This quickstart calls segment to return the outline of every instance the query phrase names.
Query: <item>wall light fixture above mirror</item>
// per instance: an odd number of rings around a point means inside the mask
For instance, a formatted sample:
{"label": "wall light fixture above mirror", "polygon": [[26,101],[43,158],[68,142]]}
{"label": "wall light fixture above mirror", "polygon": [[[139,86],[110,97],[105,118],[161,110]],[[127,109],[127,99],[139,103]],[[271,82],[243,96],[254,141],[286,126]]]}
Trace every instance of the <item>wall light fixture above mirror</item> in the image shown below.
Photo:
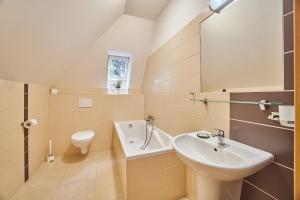
{"label": "wall light fixture above mirror", "polygon": [[214,12],[219,13],[224,9],[230,5],[237,0],[211,0],[209,6],[210,9]]}

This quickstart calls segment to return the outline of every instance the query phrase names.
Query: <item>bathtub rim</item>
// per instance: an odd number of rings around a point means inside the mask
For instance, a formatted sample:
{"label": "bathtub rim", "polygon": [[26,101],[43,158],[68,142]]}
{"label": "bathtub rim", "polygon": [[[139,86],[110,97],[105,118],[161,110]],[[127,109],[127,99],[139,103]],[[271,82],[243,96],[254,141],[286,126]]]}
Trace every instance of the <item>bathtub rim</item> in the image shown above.
{"label": "bathtub rim", "polygon": [[120,142],[122,146],[122,149],[126,158],[126,160],[131,160],[139,158],[143,158],[153,156],[159,155],[167,153],[174,152],[173,144],[172,143],[173,137],[168,134],[157,127],[155,125],[154,128],[162,134],[163,134],[170,140],[170,144],[166,146],[165,146],[161,149],[154,150],[150,152],[148,151],[144,153],[138,153],[130,154],[126,151],[125,147],[126,145],[124,140],[122,140],[119,134],[120,131],[122,131],[119,126],[121,124],[126,123],[130,123],[141,122],[145,123],[145,120],[131,120],[127,121],[114,121],[114,127],[116,136],[117,135]]}

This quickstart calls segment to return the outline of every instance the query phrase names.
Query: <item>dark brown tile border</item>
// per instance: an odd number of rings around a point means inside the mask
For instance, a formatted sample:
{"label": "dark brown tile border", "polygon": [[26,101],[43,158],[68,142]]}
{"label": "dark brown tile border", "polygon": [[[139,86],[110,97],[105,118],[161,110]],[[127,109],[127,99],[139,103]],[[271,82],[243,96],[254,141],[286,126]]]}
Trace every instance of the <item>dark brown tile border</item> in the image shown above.
{"label": "dark brown tile border", "polygon": [[236,141],[255,147],[259,149],[264,150],[273,154],[275,158],[274,161],[290,168],[294,168],[294,131],[284,129],[276,128],[254,124],[232,120],[230,122],[230,138]]}
{"label": "dark brown tile border", "polygon": [[28,143],[29,143],[28,139],[29,139],[27,135],[25,138],[24,136],[24,155],[27,151],[28,153]]}
{"label": "dark brown tile border", "polygon": [[283,0],[283,13],[284,15],[293,11],[293,0]]}
{"label": "dark brown tile border", "polygon": [[290,14],[285,16],[284,17],[284,52],[289,52],[294,50],[294,45],[293,30],[293,13]]}
{"label": "dark brown tile border", "polygon": [[[235,119],[263,124],[271,125],[274,126],[281,127],[279,123],[268,119],[268,115],[272,112],[278,112],[278,107],[275,106],[271,107],[266,111],[261,111],[257,105],[235,104],[231,104],[230,107],[230,118]],[[281,102],[284,104],[290,105],[294,105],[294,92],[283,91],[281,92],[261,92],[239,93],[231,93],[230,96],[231,101],[232,100],[243,101],[259,101],[265,99],[271,101]]]}
{"label": "dark brown tile border", "polygon": [[26,182],[29,178],[29,166],[27,166],[24,168],[25,174],[24,175],[26,180],[25,180]]}
{"label": "dark brown tile border", "polygon": [[24,94],[28,94],[29,89],[29,85],[28,84],[24,84]]}
{"label": "dark brown tile border", "polygon": [[[28,120],[28,109],[27,106],[26,108],[24,104],[24,121]],[[27,95],[24,95],[24,99],[27,98],[28,98]]]}
{"label": "dark brown tile border", "polygon": [[294,182],[293,184],[294,176],[294,171],[283,167],[276,164],[272,163],[257,173],[251,176],[246,178],[246,180],[261,189],[267,193],[280,200],[292,200],[293,198],[293,192],[294,186],[293,188]]}
{"label": "dark brown tile border", "polygon": [[287,90],[294,90],[294,52],[292,52],[284,54],[284,89]]}
{"label": "dark brown tile border", "polygon": [[24,153],[24,164],[25,168],[28,167],[29,163],[28,151]]}
{"label": "dark brown tile border", "polygon": [[[29,144],[28,139],[28,129],[24,128],[23,131],[24,129],[24,177],[25,183],[29,178],[29,160],[28,151],[29,147],[28,146]],[[28,84],[24,84],[24,121],[28,120],[28,96],[29,86]]]}
{"label": "dark brown tile border", "polygon": [[241,195],[241,200],[275,200],[269,196],[261,191],[254,187],[248,183],[244,181],[243,183]]}

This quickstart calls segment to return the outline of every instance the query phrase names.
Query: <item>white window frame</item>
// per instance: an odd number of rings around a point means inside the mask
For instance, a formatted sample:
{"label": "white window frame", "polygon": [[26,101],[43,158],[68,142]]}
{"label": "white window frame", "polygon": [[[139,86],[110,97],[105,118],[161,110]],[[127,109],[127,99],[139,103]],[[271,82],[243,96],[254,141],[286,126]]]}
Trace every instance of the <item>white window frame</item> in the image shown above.
{"label": "white window frame", "polygon": [[116,82],[118,81],[109,81],[109,56],[114,56],[125,57],[129,58],[129,60],[127,68],[127,75],[126,82],[122,82],[122,85],[120,89],[124,90],[128,90],[129,88],[131,75],[132,61],[132,53],[123,51],[115,50],[109,50],[107,56],[107,84],[106,88],[109,90],[114,90],[117,88],[111,87],[112,83],[112,82]]}

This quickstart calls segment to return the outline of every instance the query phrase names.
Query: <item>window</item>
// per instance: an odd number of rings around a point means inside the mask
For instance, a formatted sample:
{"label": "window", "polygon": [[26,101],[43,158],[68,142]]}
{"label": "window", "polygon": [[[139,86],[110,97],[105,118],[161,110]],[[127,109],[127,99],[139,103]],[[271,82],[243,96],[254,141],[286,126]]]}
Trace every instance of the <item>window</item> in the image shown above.
{"label": "window", "polygon": [[132,56],[131,54],[127,52],[115,51],[109,51],[108,54],[108,60],[107,62],[108,68],[107,89],[123,89],[127,90],[129,88],[129,84],[131,71]]}

